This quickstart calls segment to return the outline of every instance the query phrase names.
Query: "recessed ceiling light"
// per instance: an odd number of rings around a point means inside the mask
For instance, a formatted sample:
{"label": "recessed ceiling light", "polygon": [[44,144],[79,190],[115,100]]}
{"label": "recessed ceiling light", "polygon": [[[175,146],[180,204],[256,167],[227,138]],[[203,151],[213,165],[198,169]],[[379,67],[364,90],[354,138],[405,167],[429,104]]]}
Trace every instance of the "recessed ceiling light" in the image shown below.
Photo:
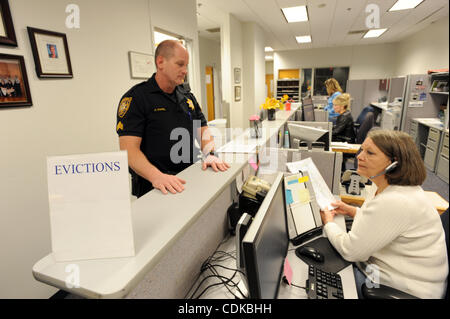
{"label": "recessed ceiling light", "polygon": [[401,10],[412,9],[416,7],[422,2],[425,0],[399,0],[387,11],[397,11]]}
{"label": "recessed ceiling light", "polygon": [[265,47],[265,52],[272,52],[273,50],[273,48],[271,47]]}
{"label": "recessed ceiling light", "polygon": [[308,20],[308,15],[307,11],[306,6],[299,6],[295,7],[283,8],[281,9],[288,23],[309,21]]}
{"label": "recessed ceiling light", "polygon": [[312,42],[311,36],[309,35],[307,36],[296,36],[296,39],[298,43],[308,43]]}
{"label": "recessed ceiling light", "polygon": [[375,38],[380,36],[388,29],[386,28],[382,29],[372,29],[367,32],[363,37],[364,38]]}

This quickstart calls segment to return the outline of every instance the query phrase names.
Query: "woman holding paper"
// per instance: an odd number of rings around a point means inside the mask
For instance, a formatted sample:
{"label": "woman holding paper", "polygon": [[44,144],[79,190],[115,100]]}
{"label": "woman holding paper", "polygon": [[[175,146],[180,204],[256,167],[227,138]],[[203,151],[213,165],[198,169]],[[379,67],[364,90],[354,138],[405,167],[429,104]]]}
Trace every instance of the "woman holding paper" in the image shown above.
{"label": "woman holding paper", "polygon": [[[325,232],[329,240],[345,260],[358,262],[358,268],[375,283],[389,286],[421,298],[442,298],[445,291],[448,266],[444,231],[437,211],[429,202],[421,186],[426,177],[426,171],[422,160],[414,142],[408,134],[397,131],[385,131],[379,130],[370,132],[361,147],[361,152],[358,156],[358,173],[370,179],[374,184],[362,207],[358,208],[339,202],[334,203],[336,210],[321,212]],[[333,222],[335,214],[340,214],[355,218],[351,229],[347,234]],[[359,270],[355,270],[359,290],[365,278],[358,282]]]}

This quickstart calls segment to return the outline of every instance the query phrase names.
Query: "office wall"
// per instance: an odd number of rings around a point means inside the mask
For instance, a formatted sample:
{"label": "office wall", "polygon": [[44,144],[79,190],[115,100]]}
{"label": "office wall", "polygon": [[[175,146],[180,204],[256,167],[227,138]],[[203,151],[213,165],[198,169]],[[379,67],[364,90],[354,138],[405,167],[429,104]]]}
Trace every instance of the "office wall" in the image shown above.
{"label": "office wall", "polygon": [[[72,1],[50,0],[9,0],[18,43],[18,48],[0,47],[0,52],[24,56],[34,105],[29,108],[0,109],[0,144],[2,148],[0,160],[0,278],[0,298],[48,298],[57,290],[35,281],[31,272],[32,266],[40,259],[51,252],[50,229],[46,174],[46,156],[118,150],[118,140],[115,131],[115,116],[120,97],[132,86],[142,80],[131,80],[129,70],[128,51],[152,52],[152,19],[157,17],[158,26],[194,38],[196,34],[195,0],[135,0],[127,2],[120,0],[80,0],[76,2],[80,7],[81,29],[66,29],[65,24],[66,17],[65,8]],[[37,78],[26,28],[28,26],[62,32],[67,34],[74,75],[74,79],[42,80]],[[183,12],[173,13],[181,8]]]}
{"label": "office wall", "polygon": [[350,70],[349,79],[356,79],[386,78],[394,75],[395,69],[395,61],[396,49],[395,44],[382,44],[378,45],[353,46],[328,48],[308,49],[274,52],[274,75],[275,81],[278,77],[278,69],[291,69],[312,68],[336,66],[349,66]]}
{"label": "office wall", "polygon": [[396,75],[419,74],[425,73],[430,69],[436,69],[449,68],[449,16],[435,22],[423,30],[404,39],[397,44],[396,69]]}
{"label": "office wall", "polygon": [[266,61],[265,64],[265,73],[268,74],[273,74],[274,72],[274,65],[273,61]]}
{"label": "office wall", "polygon": [[265,38],[263,31],[256,23],[252,22],[243,23],[243,59],[245,71],[243,74],[243,86],[245,89],[243,92],[244,97],[243,112],[243,127],[246,128],[250,125],[248,120],[250,116],[259,112],[259,105],[265,101],[265,56],[264,54]]}
{"label": "office wall", "polygon": [[217,84],[221,84],[220,75],[221,77],[221,51],[220,42],[219,42],[205,38],[199,37],[199,45],[200,67],[201,95],[197,98],[202,107],[205,117],[208,118],[208,113],[206,92],[205,71],[206,66],[212,66],[214,73],[214,88],[215,98],[214,102],[215,106],[215,117],[220,119],[221,115],[221,87]]}
{"label": "office wall", "polygon": [[201,97],[200,68],[197,23],[196,7],[197,8],[196,0],[149,0],[150,4],[150,14],[152,27],[157,27],[162,29],[182,36],[187,39],[192,41],[193,49],[193,55],[190,69],[192,70],[193,81],[190,84],[192,92],[198,97]]}
{"label": "office wall", "polygon": [[235,101],[234,68],[241,68],[241,84],[237,84],[241,87],[241,93],[246,89],[242,82],[242,76],[246,71],[243,65],[243,47],[242,43],[243,35],[242,24],[236,17],[231,14],[224,14],[221,24],[221,37],[222,89],[222,107],[224,115],[228,120],[229,126],[233,128],[239,128],[243,127],[243,109],[244,97],[242,93],[240,101]]}

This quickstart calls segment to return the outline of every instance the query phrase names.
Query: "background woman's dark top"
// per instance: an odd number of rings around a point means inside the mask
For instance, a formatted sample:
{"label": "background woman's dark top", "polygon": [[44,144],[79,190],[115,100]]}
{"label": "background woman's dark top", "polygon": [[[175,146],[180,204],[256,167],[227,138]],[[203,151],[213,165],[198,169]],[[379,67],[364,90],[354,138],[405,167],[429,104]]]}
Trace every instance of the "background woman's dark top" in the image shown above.
{"label": "background woman's dark top", "polygon": [[332,141],[342,142],[355,143],[355,133],[353,123],[353,119],[351,114],[349,110],[347,110],[343,113],[337,117],[336,123],[333,127],[332,137]]}

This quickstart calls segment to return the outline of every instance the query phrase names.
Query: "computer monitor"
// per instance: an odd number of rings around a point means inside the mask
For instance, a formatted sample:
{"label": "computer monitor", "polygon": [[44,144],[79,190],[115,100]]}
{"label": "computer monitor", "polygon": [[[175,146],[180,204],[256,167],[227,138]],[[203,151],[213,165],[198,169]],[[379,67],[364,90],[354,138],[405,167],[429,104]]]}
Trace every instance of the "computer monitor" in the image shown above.
{"label": "computer monitor", "polygon": [[314,122],[315,120],[314,105],[312,104],[308,104],[306,105],[302,105],[303,120],[306,121],[310,121]]}
{"label": "computer monitor", "polygon": [[285,192],[283,178],[283,173],[279,173],[254,218],[243,239],[242,244],[249,295],[250,299],[275,299],[278,294],[279,287],[283,273],[285,259],[287,255],[289,242],[289,238],[286,209]]}
{"label": "computer monitor", "polygon": [[323,148],[328,151],[330,146],[329,135],[329,131],[324,129],[293,123],[288,123],[288,129],[289,133],[293,140],[296,139],[300,142],[307,142],[310,150],[314,142],[319,142],[323,144]]}

